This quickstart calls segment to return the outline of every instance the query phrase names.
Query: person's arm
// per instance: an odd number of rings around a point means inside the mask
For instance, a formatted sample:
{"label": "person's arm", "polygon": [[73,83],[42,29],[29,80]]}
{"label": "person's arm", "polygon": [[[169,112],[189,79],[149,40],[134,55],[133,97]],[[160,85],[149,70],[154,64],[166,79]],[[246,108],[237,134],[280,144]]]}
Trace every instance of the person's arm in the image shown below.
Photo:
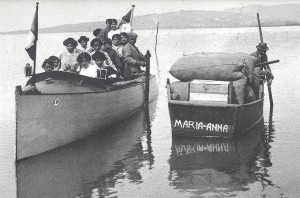
{"label": "person's arm", "polygon": [[67,65],[65,65],[65,63],[61,60],[63,60],[63,56],[65,55],[61,54],[59,57],[59,58],[61,61],[61,67],[63,71],[66,71],[70,69],[71,68]]}
{"label": "person's arm", "polygon": [[144,64],[143,61],[139,61],[133,58],[132,57],[132,53],[130,49],[125,47],[124,46],[122,50],[125,64],[127,64],[131,66],[138,67],[139,67],[139,66]]}

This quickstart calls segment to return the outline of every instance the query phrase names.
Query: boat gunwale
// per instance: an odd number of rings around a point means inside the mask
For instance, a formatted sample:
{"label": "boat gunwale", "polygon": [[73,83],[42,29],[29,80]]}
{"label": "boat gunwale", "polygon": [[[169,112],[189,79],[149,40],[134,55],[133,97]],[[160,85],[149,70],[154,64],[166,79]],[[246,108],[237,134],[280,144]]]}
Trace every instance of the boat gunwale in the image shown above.
{"label": "boat gunwale", "polygon": [[[129,88],[139,86],[137,85],[143,84],[147,81],[144,80],[140,82],[135,82],[135,83],[123,86],[119,88],[117,87],[113,87],[113,89],[109,90],[97,91],[85,92],[61,93],[47,93],[31,94],[27,94],[22,92],[22,89],[20,85],[16,86],[16,91],[18,91],[20,96],[33,96],[50,95],[70,95],[87,94],[93,94],[104,93],[117,91]],[[155,75],[151,74],[150,75],[150,79],[151,81],[154,77],[155,79]],[[125,81],[116,81],[119,82],[127,82]],[[139,77],[136,79],[143,77],[143,76]]]}
{"label": "boat gunwale", "polygon": [[192,106],[201,107],[201,106],[217,108],[239,108],[243,106],[249,106],[253,104],[258,103],[263,100],[265,100],[262,98],[256,99],[256,100],[249,103],[241,104],[231,104],[221,103],[209,102],[205,102],[195,101],[197,102],[178,100],[172,100],[171,97],[171,84],[168,78],[167,80],[167,84],[166,86],[167,90],[168,104],[171,105],[177,105],[188,106]]}

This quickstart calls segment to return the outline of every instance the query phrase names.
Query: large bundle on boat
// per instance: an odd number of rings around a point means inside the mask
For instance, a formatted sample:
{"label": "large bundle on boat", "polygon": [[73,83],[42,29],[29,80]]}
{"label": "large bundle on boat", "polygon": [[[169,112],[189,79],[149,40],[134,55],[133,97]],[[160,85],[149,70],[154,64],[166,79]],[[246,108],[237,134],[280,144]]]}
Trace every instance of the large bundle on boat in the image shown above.
{"label": "large bundle on boat", "polygon": [[178,79],[182,81],[188,81],[196,79],[203,80],[232,81],[242,79],[249,76],[253,74],[254,67],[257,62],[257,58],[248,54],[242,53],[193,53],[195,54],[187,55],[178,59],[172,66],[169,71],[171,75]]}

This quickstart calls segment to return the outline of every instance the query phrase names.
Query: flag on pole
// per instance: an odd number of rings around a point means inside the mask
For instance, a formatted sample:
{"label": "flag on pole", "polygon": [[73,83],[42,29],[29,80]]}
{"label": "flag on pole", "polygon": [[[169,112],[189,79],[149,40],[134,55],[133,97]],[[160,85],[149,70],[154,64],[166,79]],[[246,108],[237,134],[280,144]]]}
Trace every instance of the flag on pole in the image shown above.
{"label": "flag on pole", "polygon": [[128,21],[131,21],[131,18],[132,8],[127,14],[122,17],[122,18],[126,18],[130,20]]}
{"label": "flag on pole", "polygon": [[36,42],[38,39],[38,13],[37,8],[36,10],[31,27],[30,32],[29,30],[28,40],[27,44],[25,48],[30,58],[35,61],[36,59]]}
{"label": "flag on pole", "polygon": [[132,10],[132,8],[127,14],[123,16],[121,22],[119,24],[119,28],[124,24],[124,20],[125,21],[129,23],[131,22]]}

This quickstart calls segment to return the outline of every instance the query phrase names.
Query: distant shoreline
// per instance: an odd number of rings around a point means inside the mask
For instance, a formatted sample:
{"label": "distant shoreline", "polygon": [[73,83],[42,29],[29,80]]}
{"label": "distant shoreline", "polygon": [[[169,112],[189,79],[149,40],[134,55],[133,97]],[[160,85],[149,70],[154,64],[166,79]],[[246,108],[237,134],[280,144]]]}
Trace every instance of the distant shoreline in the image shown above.
{"label": "distant shoreline", "polygon": [[[172,30],[193,29],[214,29],[231,28],[237,28],[235,29],[242,28],[254,28],[258,26],[239,26],[237,27],[200,27],[182,28],[175,27],[165,28],[160,28],[160,30]],[[29,30],[22,30],[18,31],[2,32],[0,32],[0,35],[7,35],[12,34],[10,35],[24,34],[28,34]],[[40,34],[46,34],[50,33],[55,34],[65,33],[80,32],[91,32],[89,31],[62,31],[58,32],[52,31],[54,32],[48,31],[43,31],[43,29],[41,29],[39,33]],[[299,27],[300,25],[300,24],[298,25],[286,25],[268,26],[262,26],[265,27]],[[142,30],[156,30],[154,29],[136,29],[137,31]]]}

